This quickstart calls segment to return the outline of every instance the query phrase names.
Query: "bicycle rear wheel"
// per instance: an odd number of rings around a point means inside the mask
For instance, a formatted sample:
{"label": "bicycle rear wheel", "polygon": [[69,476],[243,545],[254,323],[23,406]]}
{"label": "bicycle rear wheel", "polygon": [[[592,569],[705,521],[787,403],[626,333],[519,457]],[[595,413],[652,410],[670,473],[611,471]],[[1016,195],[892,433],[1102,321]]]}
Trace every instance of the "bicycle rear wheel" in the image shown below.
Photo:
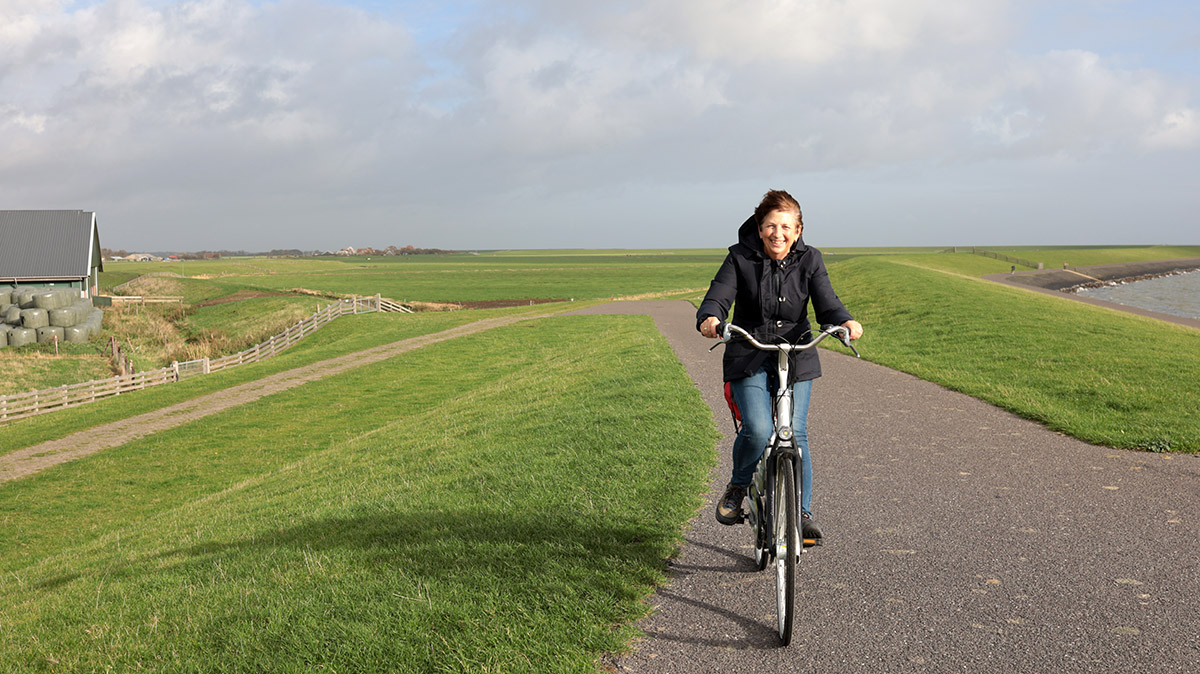
{"label": "bicycle rear wheel", "polygon": [[783,458],[776,467],[773,513],[777,600],[777,626],[780,639],[785,646],[790,643],[794,619],[794,607],[797,557],[801,550],[801,546],[798,535],[797,498],[793,460]]}

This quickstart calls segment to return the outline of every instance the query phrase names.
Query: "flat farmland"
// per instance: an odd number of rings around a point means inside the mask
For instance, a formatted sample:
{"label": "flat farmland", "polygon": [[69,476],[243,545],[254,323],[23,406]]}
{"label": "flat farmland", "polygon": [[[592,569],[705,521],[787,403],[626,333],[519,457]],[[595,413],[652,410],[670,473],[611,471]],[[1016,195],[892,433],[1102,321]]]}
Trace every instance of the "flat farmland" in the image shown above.
{"label": "flat farmland", "polygon": [[126,279],[130,272],[170,272],[281,293],[299,289],[343,295],[382,295],[399,301],[464,302],[525,299],[599,299],[648,294],[662,294],[706,288],[724,255],[724,250],[704,251],[552,251],[375,257],[275,259],[256,258],[175,263],[110,263],[105,269]]}

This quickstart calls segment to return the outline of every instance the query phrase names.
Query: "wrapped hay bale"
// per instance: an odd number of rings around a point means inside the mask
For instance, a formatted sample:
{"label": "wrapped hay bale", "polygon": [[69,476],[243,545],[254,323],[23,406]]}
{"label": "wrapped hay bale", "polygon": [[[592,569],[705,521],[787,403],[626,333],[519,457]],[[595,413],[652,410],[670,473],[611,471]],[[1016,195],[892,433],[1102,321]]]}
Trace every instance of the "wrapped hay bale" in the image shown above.
{"label": "wrapped hay bale", "polygon": [[86,337],[84,341],[97,335],[101,332],[102,328],[103,311],[99,309],[89,309],[85,314],[85,318],[77,323],[73,326],[86,331]]}
{"label": "wrapped hay bale", "polygon": [[79,323],[76,312],[72,309],[68,308],[64,309],[52,309],[48,313],[50,326],[64,327],[71,326]]}
{"label": "wrapped hay bale", "polygon": [[41,327],[36,330],[37,342],[45,344],[56,341],[61,342],[65,340],[64,329],[61,327],[49,326]]}
{"label": "wrapped hay bale", "polygon": [[7,346],[8,342],[8,330],[0,326],[0,348]]}
{"label": "wrapped hay bale", "polygon": [[63,328],[65,341],[73,343],[86,343],[92,335],[91,331],[86,324],[81,325],[71,326]]}
{"label": "wrapped hay bale", "polygon": [[13,293],[16,305],[23,309],[34,308],[33,295],[37,294],[38,289],[26,287],[18,287]]}
{"label": "wrapped hay bale", "polygon": [[59,309],[71,306],[79,299],[79,292],[70,288],[57,288],[34,294],[32,298],[35,308],[50,310]]}
{"label": "wrapped hay bale", "polygon": [[9,346],[21,346],[36,342],[36,330],[24,328],[14,328],[8,331],[8,342]]}
{"label": "wrapped hay bale", "polygon": [[84,322],[88,315],[88,309],[73,305],[65,308],[53,309],[48,312],[50,325],[62,327],[73,326]]}
{"label": "wrapped hay bale", "polygon": [[11,304],[11,298],[12,294],[10,288],[0,287],[0,305]]}
{"label": "wrapped hay bale", "polygon": [[21,310],[18,305],[11,305],[8,309],[4,316],[3,322],[12,325],[18,325],[20,322],[20,314]]}
{"label": "wrapped hay bale", "polygon": [[43,309],[30,308],[32,309],[22,309],[20,312],[21,325],[25,328],[32,329],[49,326],[49,316],[47,311]]}

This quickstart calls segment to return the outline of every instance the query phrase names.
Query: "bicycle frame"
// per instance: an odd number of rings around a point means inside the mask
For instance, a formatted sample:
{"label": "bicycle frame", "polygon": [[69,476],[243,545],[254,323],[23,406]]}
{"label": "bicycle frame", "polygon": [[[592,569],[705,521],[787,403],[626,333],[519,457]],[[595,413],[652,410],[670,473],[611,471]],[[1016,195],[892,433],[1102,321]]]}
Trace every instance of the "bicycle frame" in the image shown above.
{"label": "bicycle frame", "polygon": [[[858,351],[849,343],[849,329],[841,326],[825,326],[817,337],[804,345],[782,344],[763,344],[740,327],[722,322],[718,327],[722,340],[710,350],[731,339],[733,331],[739,333],[756,348],[776,352],[777,387],[772,404],[774,414],[773,431],[757,467],[748,491],[749,511],[748,521],[755,533],[755,561],[760,571],[772,560],[776,561],[776,577],[778,632],[784,646],[790,643],[794,619],[795,575],[798,556],[803,550],[803,541],[799,535],[799,506],[802,496],[802,448],[796,445],[792,424],[794,411],[793,391],[789,381],[791,352],[813,348],[830,334],[838,334],[842,342],[858,355]],[[780,490],[795,502],[781,500]]]}
{"label": "bicycle frame", "polygon": [[[777,355],[777,389],[773,397],[774,429],[760,460],[750,487],[750,526],[757,526],[759,522],[764,522],[766,530],[773,531],[773,522],[769,522],[773,505],[776,464],[791,460],[798,495],[802,486],[800,471],[800,450],[795,443],[791,424],[794,411],[793,393],[788,381],[790,370],[789,356],[793,352],[811,349],[831,335],[838,335],[841,342],[859,356],[858,350],[849,342],[849,331],[841,326],[823,326],[819,334],[811,341],[803,345],[783,344],[763,344],[743,329],[729,322],[723,322],[717,327],[722,340],[708,350],[732,340],[733,333],[738,333],[753,346],[761,350],[775,351]],[[754,494],[765,496],[766,503],[759,503]],[[773,541],[759,541],[771,550]],[[764,561],[758,560],[761,568]]]}
{"label": "bicycle frame", "polygon": [[790,350],[777,349],[777,389],[773,396],[774,429],[758,465],[749,490],[749,524],[756,528],[762,522],[762,530],[768,533],[767,540],[759,541],[760,547],[767,550],[774,550],[773,534],[774,524],[771,518],[774,504],[776,470],[790,462],[796,481],[798,497],[801,483],[800,468],[801,448],[796,445],[791,424],[794,411],[793,389],[787,384],[790,366],[788,357]]}

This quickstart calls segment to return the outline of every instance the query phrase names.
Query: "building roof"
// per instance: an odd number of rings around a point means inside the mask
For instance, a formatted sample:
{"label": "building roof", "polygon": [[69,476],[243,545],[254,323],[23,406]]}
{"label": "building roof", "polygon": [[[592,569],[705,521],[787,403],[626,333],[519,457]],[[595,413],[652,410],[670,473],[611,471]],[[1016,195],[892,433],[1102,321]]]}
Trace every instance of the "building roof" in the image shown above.
{"label": "building roof", "polygon": [[93,267],[103,269],[95,213],[81,210],[0,210],[0,284],[6,280],[39,279],[50,280],[83,278],[89,276]]}

